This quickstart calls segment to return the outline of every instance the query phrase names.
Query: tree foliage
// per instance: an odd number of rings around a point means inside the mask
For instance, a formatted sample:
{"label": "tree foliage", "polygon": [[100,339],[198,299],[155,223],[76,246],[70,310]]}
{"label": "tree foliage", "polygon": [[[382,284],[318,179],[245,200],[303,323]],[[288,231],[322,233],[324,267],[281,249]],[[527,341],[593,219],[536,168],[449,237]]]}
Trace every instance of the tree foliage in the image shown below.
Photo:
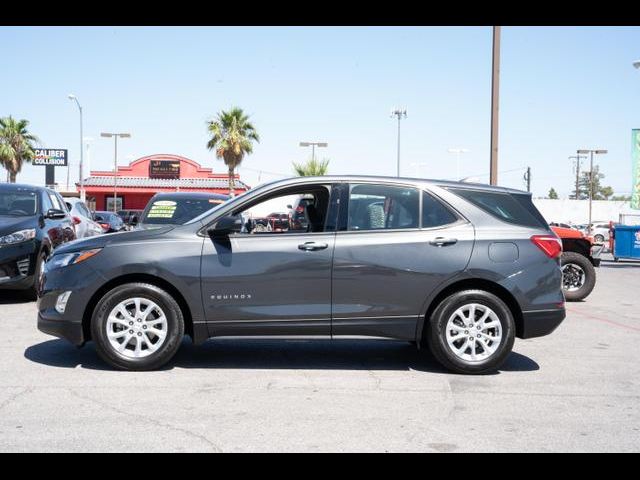
{"label": "tree foliage", "polygon": [[37,137],[28,131],[29,122],[25,119],[17,120],[11,116],[0,118],[0,164],[8,171],[8,181],[15,184],[17,175],[21,171],[23,164],[27,161],[32,161],[35,155],[34,148],[34,144],[38,141]]}
{"label": "tree foliage", "polygon": [[299,164],[293,161],[293,167],[296,175],[301,176],[319,176],[326,175],[328,170],[329,159],[325,159],[319,160],[312,158],[305,162]]}
{"label": "tree foliage", "polygon": [[235,190],[235,170],[241,163],[245,155],[253,153],[253,142],[259,142],[259,136],[254,126],[241,108],[233,107],[231,110],[219,112],[214,120],[207,122],[207,128],[211,136],[207,144],[207,149],[215,151],[216,157],[223,160],[228,169],[229,175],[229,191],[232,196]]}

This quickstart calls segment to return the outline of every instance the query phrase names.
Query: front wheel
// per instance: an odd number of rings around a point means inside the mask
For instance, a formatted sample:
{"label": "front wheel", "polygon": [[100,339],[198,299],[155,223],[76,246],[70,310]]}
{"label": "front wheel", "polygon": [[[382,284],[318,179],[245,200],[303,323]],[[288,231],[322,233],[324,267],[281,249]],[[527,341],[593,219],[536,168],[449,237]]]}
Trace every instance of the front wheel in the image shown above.
{"label": "front wheel", "polygon": [[590,260],[586,257],[578,253],[569,251],[563,253],[561,257],[562,271],[563,276],[562,285],[566,301],[577,301],[582,300],[588,296],[594,288],[596,280],[596,271]]}
{"label": "front wheel", "polygon": [[46,252],[43,252],[39,254],[36,261],[36,265],[34,271],[33,279],[33,283],[28,289],[26,293],[27,298],[31,300],[37,300],[38,298],[41,281],[44,273],[44,265],[48,259]]}
{"label": "front wheel", "polygon": [[173,358],[181,343],[184,333],[184,319],[180,307],[171,295],[157,286],[143,283],[132,283],[117,287],[105,294],[96,307],[91,323],[92,337],[96,344],[97,352],[102,359],[112,366],[124,370],[151,370],[159,368]]}
{"label": "front wheel", "polygon": [[482,290],[467,290],[452,294],[441,302],[434,312],[426,329],[428,345],[435,358],[445,367],[456,372],[466,374],[481,374],[494,371],[500,367],[512,350],[515,338],[515,325],[512,313],[506,304],[497,296]]}

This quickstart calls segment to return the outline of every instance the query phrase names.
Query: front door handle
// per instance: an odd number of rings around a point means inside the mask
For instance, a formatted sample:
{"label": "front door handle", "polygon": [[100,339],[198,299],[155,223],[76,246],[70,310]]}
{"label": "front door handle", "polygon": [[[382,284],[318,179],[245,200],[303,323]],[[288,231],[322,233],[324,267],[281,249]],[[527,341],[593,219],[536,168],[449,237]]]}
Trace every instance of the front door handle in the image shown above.
{"label": "front door handle", "polygon": [[299,250],[308,251],[313,251],[326,249],[329,245],[326,243],[312,242],[306,242],[297,246]]}
{"label": "front door handle", "polygon": [[437,237],[436,238],[428,242],[430,243],[428,244],[439,247],[453,245],[459,241],[455,238],[451,238]]}

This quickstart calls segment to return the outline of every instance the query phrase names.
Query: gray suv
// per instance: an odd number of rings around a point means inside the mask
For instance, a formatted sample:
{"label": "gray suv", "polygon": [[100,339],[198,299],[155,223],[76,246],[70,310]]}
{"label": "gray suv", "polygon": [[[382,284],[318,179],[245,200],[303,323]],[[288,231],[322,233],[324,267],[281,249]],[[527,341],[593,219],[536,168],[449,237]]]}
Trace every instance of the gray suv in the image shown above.
{"label": "gray suv", "polygon": [[[257,187],[186,223],[85,239],[56,250],[45,267],[39,303],[38,329],[79,345],[94,340],[98,354],[113,367],[130,370],[158,369],[175,355],[185,333],[197,344],[219,336],[257,336],[373,337],[408,341],[429,349],[446,368],[463,373],[483,373],[497,369],[511,352],[515,337],[528,338],[550,334],[565,317],[559,260],[561,245],[525,192],[476,184],[399,178],[326,176],[288,179]],[[305,197],[305,223],[285,231],[254,231],[246,218],[256,218],[295,203]]]}

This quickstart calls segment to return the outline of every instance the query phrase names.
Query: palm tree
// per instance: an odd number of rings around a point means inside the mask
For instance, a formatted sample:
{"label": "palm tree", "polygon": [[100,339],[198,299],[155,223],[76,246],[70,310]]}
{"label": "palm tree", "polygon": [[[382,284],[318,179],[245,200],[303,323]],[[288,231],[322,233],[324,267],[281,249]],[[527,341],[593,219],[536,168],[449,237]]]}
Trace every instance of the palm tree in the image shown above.
{"label": "palm tree", "polygon": [[249,117],[244,114],[243,110],[237,107],[233,107],[230,111],[222,111],[218,113],[216,119],[208,122],[208,132],[213,135],[206,145],[209,150],[215,150],[217,159],[222,159],[228,168],[229,180],[229,191],[232,196],[235,190],[234,171],[241,163],[245,154],[251,154],[253,151],[253,141],[259,142],[259,136],[253,124],[249,121]]}
{"label": "palm tree", "polygon": [[302,164],[293,163],[295,173],[299,176],[319,176],[326,175],[328,169],[329,159],[324,159],[319,161],[313,158]]}
{"label": "palm tree", "polygon": [[7,170],[9,182],[15,183],[17,175],[20,172],[25,161],[31,161],[35,156],[33,143],[38,141],[37,137],[26,130],[29,123],[26,119],[17,120],[10,116],[4,118],[0,118],[0,164]]}

